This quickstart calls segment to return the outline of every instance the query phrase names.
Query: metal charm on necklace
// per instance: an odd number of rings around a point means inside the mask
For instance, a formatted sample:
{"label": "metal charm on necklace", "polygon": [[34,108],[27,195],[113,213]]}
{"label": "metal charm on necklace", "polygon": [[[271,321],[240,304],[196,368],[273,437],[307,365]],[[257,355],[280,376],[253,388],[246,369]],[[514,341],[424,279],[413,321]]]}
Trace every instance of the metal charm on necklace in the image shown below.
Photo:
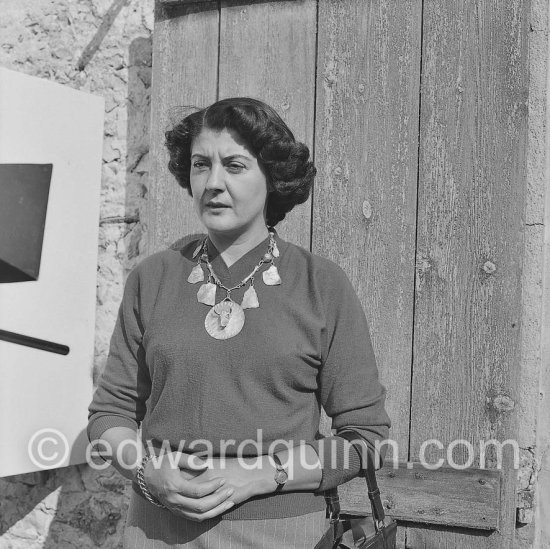
{"label": "metal charm on necklace", "polygon": [[211,278],[209,276],[208,282],[201,285],[197,293],[197,298],[198,302],[211,306],[215,305],[216,292],[217,286],[211,282]]}
{"label": "metal charm on necklace", "polygon": [[192,270],[187,280],[191,283],[196,283],[204,280],[204,275],[202,267],[199,262]]}
{"label": "metal charm on necklace", "polygon": [[242,309],[253,308],[259,308],[259,303],[255,289],[253,285],[253,277],[251,283],[248,289],[244,293],[243,298],[241,304]]}
{"label": "metal charm on necklace", "polygon": [[281,280],[277,268],[273,263],[266,271],[264,271],[262,275],[264,283],[267,285],[281,285]]}
{"label": "metal charm on necklace", "polygon": [[192,256],[193,260],[196,257],[203,247],[204,245],[204,241],[197,246]]}
{"label": "metal charm on necklace", "polygon": [[270,262],[271,266],[267,270],[262,273],[263,282],[267,285],[277,285],[281,284],[281,280],[277,269],[273,262],[275,254],[279,254],[275,241],[272,242],[269,250],[265,255],[264,253],[263,262],[267,263]]}
{"label": "metal charm on necklace", "polygon": [[207,332],[213,337],[217,339],[227,339],[236,335],[241,331],[244,324],[245,318],[244,312],[240,305],[233,301],[228,295],[226,298],[213,306],[208,313],[205,319],[205,327]]}

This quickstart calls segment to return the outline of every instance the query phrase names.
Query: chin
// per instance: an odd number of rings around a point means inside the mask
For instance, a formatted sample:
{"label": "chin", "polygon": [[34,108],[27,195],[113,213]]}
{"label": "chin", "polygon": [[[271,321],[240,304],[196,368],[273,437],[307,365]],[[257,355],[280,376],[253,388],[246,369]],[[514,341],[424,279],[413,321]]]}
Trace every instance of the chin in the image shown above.
{"label": "chin", "polygon": [[208,217],[207,219],[203,219],[203,223],[207,229],[212,231],[219,232],[231,232],[238,231],[241,225],[236,223],[229,220],[219,219],[212,219],[212,217]]}

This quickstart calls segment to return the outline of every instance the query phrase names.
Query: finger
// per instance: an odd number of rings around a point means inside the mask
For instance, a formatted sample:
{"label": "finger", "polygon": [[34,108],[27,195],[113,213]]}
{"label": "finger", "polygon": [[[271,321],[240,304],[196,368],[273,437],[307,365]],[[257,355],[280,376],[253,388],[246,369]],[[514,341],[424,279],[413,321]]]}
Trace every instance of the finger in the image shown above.
{"label": "finger", "polygon": [[196,499],[205,497],[214,493],[224,486],[225,482],[226,482],[224,478],[216,477],[215,478],[203,481],[191,480],[183,480],[179,483],[177,489],[173,491],[179,496]]}
{"label": "finger", "polygon": [[200,515],[205,513],[213,509],[226,502],[234,493],[234,489],[231,487],[200,498],[191,498],[178,494],[172,494],[167,500],[173,505],[180,508],[183,511]]}
{"label": "finger", "polygon": [[206,480],[211,480],[217,478],[224,478],[225,475],[221,475],[223,473],[215,468],[208,467],[203,469],[197,470],[193,470],[185,468],[179,468],[179,474],[182,479],[189,481],[193,480],[194,481],[203,482]]}
{"label": "finger", "polygon": [[202,522],[209,519],[214,518],[233,507],[235,503],[230,500],[224,502],[208,511],[203,513],[199,513],[184,511],[182,511],[176,507],[173,512],[176,514],[197,522]]}
{"label": "finger", "polygon": [[195,454],[190,454],[186,453],[178,452],[179,457],[178,466],[181,468],[195,470],[199,471],[207,469],[209,465],[208,461]]}
{"label": "finger", "polygon": [[183,483],[170,481],[165,487],[164,491],[158,493],[154,490],[153,495],[171,509],[171,507],[176,499],[178,504],[183,500],[177,498],[182,496],[187,498],[186,502],[192,500],[196,502],[200,499],[210,495],[218,495],[221,502],[227,497],[221,495],[224,490],[228,490],[224,486],[226,480],[222,478],[217,477],[207,482],[198,483],[192,482]]}

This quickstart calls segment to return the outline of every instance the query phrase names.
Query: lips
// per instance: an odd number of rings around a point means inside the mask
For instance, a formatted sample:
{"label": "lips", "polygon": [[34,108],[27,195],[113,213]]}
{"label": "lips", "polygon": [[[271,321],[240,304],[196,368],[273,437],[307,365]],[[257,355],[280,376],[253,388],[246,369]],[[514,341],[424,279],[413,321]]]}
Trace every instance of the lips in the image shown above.
{"label": "lips", "polygon": [[229,206],[223,203],[218,202],[214,202],[210,201],[211,202],[206,203],[206,207],[217,208],[228,208]]}

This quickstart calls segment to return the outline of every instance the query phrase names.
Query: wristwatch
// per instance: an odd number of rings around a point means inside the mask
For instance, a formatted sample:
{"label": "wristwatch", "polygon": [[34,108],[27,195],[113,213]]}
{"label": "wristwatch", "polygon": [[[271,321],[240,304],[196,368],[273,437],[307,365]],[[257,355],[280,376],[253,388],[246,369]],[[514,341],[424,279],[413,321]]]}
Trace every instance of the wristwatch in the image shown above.
{"label": "wristwatch", "polygon": [[275,464],[276,470],[275,474],[274,479],[277,484],[275,491],[277,492],[281,491],[284,485],[288,479],[288,473],[286,468],[282,464],[279,458],[275,453],[272,457]]}

